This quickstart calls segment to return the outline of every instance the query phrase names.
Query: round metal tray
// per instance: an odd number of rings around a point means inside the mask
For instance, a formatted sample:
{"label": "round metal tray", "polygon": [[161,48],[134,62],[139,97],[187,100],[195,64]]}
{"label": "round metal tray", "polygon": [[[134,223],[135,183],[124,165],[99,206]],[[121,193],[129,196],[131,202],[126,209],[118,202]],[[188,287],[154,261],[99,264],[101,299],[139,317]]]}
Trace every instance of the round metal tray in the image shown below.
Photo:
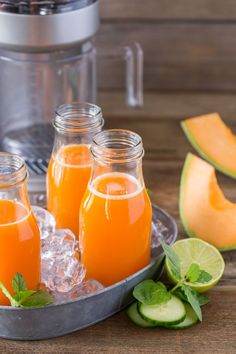
{"label": "round metal tray", "polygon": [[[23,309],[5,306],[0,306],[0,337],[4,338],[22,340],[33,340],[46,339],[64,335],[84,328],[92,325],[107,318],[120,311],[130,304],[133,300],[132,295],[132,291],[135,285],[145,279],[151,278],[156,279],[160,276],[163,266],[164,255],[161,246],[152,250],[152,260],[150,264],[138,272],[121,281],[98,292],[77,300],[59,304],[51,305],[46,307],[40,308]],[[153,223],[159,220],[167,227],[168,231],[163,239],[166,243],[171,244],[175,242],[177,235],[177,226],[173,218],[168,214],[157,206],[153,205]]]}

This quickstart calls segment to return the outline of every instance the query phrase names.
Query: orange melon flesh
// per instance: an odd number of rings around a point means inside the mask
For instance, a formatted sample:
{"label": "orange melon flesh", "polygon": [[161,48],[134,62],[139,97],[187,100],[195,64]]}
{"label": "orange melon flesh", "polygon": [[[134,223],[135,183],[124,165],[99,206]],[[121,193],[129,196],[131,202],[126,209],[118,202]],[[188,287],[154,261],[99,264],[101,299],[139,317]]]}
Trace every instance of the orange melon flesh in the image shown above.
{"label": "orange melon flesh", "polygon": [[214,165],[217,169],[229,176],[236,178],[236,136],[232,132],[225,124],[217,112],[211,114],[205,115],[185,120],[186,121],[181,122],[182,127],[188,139],[193,146],[199,153],[201,155]]}
{"label": "orange melon flesh", "polygon": [[191,237],[197,237],[210,243],[219,249],[224,250],[236,248],[236,204],[232,203],[226,199],[217,183],[217,181],[214,168],[208,163],[194,155],[189,153],[186,158],[182,173],[180,188],[180,202],[179,206],[181,219],[187,234]]}

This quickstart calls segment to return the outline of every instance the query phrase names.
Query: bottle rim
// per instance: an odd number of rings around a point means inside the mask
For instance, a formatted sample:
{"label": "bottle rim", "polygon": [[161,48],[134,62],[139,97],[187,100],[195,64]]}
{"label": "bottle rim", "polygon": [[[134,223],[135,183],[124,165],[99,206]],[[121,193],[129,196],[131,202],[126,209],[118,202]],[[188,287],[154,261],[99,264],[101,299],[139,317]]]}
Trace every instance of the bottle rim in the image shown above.
{"label": "bottle rim", "polygon": [[53,121],[53,125],[56,130],[61,133],[76,134],[82,134],[88,132],[96,132],[100,131],[104,123],[104,121],[101,108],[95,104],[84,102],[86,103],[76,102],[71,102],[73,103],[60,105],[55,113],[55,117]]}
{"label": "bottle rim", "polygon": [[26,166],[24,161],[20,156],[13,154],[5,152],[0,152],[0,189],[3,188],[8,188],[25,181],[28,175]]}
{"label": "bottle rim", "polygon": [[132,131],[121,129],[111,129],[109,130],[105,130],[99,133],[94,136],[93,141],[91,148],[91,153],[95,159],[100,159],[104,162],[111,163],[122,163],[140,159],[144,156],[144,150],[143,146],[142,139],[138,134]]}

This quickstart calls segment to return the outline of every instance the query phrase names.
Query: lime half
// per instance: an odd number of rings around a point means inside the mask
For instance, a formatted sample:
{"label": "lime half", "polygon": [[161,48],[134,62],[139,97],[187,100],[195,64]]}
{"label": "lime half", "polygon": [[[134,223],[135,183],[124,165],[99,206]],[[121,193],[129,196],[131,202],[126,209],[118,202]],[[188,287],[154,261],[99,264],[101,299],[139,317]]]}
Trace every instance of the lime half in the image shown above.
{"label": "lime half", "polygon": [[[213,278],[207,283],[202,284],[200,283],[189,283],[189,285],[199,292],[204,292],[208,290],[214,286],[218,282],[222,276],[224,271],[225,265],[223,258],[219,251],[213,246],[202,240],[195,238],[186,239],[180,240],[173,244],[172,248],[179,257],[181,266],[181,274],[184,275],[186,274],[191,264],[195,263],[199,264],[200,268],[204,270],[210,274]],[[177,280],[172,273],[169,264],[168,260],[166,258],[165,267],[169,278],[175,285],[177,282]]]}

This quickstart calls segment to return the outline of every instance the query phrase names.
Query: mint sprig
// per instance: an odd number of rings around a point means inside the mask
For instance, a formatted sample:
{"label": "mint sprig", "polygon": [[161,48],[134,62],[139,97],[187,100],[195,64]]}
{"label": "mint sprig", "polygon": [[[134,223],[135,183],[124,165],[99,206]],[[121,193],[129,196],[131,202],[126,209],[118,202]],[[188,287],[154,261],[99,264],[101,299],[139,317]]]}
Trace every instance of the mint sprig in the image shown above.
{"label": "mint sprig", "polygon": [[41,307],[46,306],[53,303],[53,297],[46,291],[42,290],[36,291],[32,290],[28,290],[26,282],[24,278],[20,273],[16,273],[12,281],[12,284],[14,292],[13,297],[10,293],[6,288],[2,282],[0,280],[0,288],[5,296],[10,300],[11,306],[18,307],[28,308],[33,307]]}
{"label": "mint sprig", "polygon": [[[189,301],[185,294],[185,292],[181,289],[183,288],[177,288],[177,289],[173,291],[173,294],[179,298],[183,301],[189,303]],[[194,290],[195,293],[198,299],[199,305],[202,306],[208,303],[209,301],[208,297],[205,295],[201,294]]]}
{"label": "mint sprig", "polygon": [[200,268],[199,264],[195,263],[190,264],[189,268],[185,274],[181,274],[180,260],[178,256],[174,251],[172,247],[167,245],[163,241],[162,245],[163,249],[172,273],[178,281],[174,288],[169,292],[179,295],[182,300],[184,296],[184,298],[192,307],[201,322],[202,318],[201,304],[208,302],[208,298],[205,296],[200,297],[196,291],[191,287],[191,284],[200,283],[205,283],[209,282],[212,278],[211,274]]}
{"label": "mint sprig", "polygon": [[181,272],[180,261],[178,256],[174,251],[171,246],[168,245],[163,242],[162,241],[162,245],[165,255],[168,259],[170,266],[171,270],[173,274],[177,280],[181,280]]}
{"label": "mint sprig", "polygon": [[191,305],[197,316],[200,321],[202,321],[202,313],[199,301],[195,290],[189,286],[185,284],[182,284],[181,287],[181,289],[185,294],[189,304]]}

